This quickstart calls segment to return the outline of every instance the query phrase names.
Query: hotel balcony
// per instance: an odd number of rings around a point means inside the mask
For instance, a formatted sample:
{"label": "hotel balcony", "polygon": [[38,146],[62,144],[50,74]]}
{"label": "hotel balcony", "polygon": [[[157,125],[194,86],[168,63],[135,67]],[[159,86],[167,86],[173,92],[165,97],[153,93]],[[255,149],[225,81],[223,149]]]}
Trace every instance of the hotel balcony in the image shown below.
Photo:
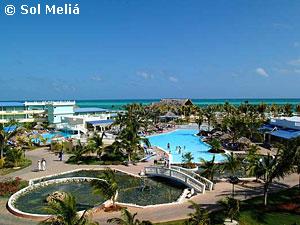
{"label": "hotel balcony", "polygon": [[0,111],[0,115],[22,115],[26,114],[31,115],[40,114],[44,114],[47,112],[44,110],[20,110],[16,111]]}
{"label": "hotel balcony", "polygon": [[[22,118],[20,119],[16,119],[14,120],[20,123],[33,122],[46,122],[47,120],[47,118]],[[8,123],[12,120],[10,119],[0,119],[0,123]]]}

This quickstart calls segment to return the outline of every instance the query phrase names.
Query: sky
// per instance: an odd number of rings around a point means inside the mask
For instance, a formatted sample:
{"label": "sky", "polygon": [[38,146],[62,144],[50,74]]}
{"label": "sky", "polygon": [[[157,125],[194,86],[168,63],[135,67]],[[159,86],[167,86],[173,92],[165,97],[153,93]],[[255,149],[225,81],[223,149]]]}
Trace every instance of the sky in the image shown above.
{"label": "sky", "polygon": [[[67,0],[1,0],[0,5],[0,100],[55,99],[116,99],[177,97],[202,98],[300,98],[300,0],[270,0],[266,1],[256,0],[205,0]],[[80,15],[44,15],[43,8],[46,4],[60,6],[66,3],[80,6]],[[22,4],[33,5],[42,4],[42,15],[21,15],[19,11]],[[5,15],[4,9],[9,3],[16,6],[16,14],[12,16]]]}

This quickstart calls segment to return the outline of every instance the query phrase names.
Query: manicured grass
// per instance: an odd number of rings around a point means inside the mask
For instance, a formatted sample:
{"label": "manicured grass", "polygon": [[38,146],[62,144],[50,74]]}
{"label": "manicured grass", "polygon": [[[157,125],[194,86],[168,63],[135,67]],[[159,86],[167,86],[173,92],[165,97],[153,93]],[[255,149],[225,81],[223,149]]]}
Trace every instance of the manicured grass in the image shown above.
{"label": "manicured grass", "polygon": [[160,223],[155,223],[155,225],[180,225],[184,224],[185,220],[179,220],[175,221],[172,221]]}
{"label": "manicured grass", "polygon": [[253,211],[242,211],[239,218],[240,224],[241,225],[267,225],[265,224],[272,225],[291,225],[296,223],[297,221],[299,224],[300,219],[300,215],[297,215],[289,213],[274,212],[266,213],[265,212],[260,214],[256,212],[257,213],[253,213]]}
{"label": "manicured grass", "polygon": [[263,206],[263,197],[256,197],[252,199],[242,202],[241,206],[241,210],[239,218],[240,224],[245,225],[250,225],[254,224],[263,225],[291,225],[297,222],[300,223],[300,190],[297,186],[277,193],[270,194],[269,197],[268,206],[266,207]]}
{"label": "manicured grass", "polygon": [[12,168],[1,168],[0,171],[0,175],[4,175],[20,170],[25,168],[31,165],[32,163],[32,161],[28,159],[26,159],[22,165],[21,164],[20,168],[16,169]]}
{"label": "manicured grass", "polygon": [[[250,199],[242,202],[240,208],[240,213],[238,219],[240,225],[287,225],[300,224],[300,190],[297,186],[293,188],[289,189],[275,193],[269,195],[269,203],[268,207],[263,207],[263,197],[261,196]],[[211,224],[223,224],[224,215],[222,211],[217,211],[210,214],[211,220]],[[161,223],[157,223],[157,225],[180,225],[184,224],[184,220],[179,220],[177,221],[173,221]]]}

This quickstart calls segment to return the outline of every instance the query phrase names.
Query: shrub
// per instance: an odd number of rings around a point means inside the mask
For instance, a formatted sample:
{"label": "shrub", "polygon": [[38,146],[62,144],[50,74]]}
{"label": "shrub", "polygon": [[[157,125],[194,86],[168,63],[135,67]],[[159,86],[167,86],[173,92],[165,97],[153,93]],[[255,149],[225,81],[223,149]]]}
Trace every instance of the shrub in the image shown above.
{"label": "shrub", "polygon": [[5,196],[9,196],[13,194],[19,190],[27,186],[28,185],[28,181],[22,179],[18,177],[14,178],[16,179],[11,179],[4,181],[0,182],[0,196],[7,197]]}
{"label": "shrub", "polygon": [[1,158],[0,161],[0,169],[4,167],[5,162],[5,158]]}

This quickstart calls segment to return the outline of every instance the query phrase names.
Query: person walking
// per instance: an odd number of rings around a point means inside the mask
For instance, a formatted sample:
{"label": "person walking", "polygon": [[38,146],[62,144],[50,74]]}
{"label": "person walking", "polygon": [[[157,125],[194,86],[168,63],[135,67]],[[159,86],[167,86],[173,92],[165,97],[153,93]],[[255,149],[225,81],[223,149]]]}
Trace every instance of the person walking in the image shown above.
{"label": "person walking", "polygon": [[59,158],[61,162],[63,159],[63,152],[62,149],[59,153]]}
{"label": "person walking", "polygon": [[42,157],[41,164],[42,171],[45,171],[46,169],[46,160],[43,158]]}
{"label": "person walking", "polygon": [[37,162],[37,171],[41,171],[41,161],[39,159]]}

